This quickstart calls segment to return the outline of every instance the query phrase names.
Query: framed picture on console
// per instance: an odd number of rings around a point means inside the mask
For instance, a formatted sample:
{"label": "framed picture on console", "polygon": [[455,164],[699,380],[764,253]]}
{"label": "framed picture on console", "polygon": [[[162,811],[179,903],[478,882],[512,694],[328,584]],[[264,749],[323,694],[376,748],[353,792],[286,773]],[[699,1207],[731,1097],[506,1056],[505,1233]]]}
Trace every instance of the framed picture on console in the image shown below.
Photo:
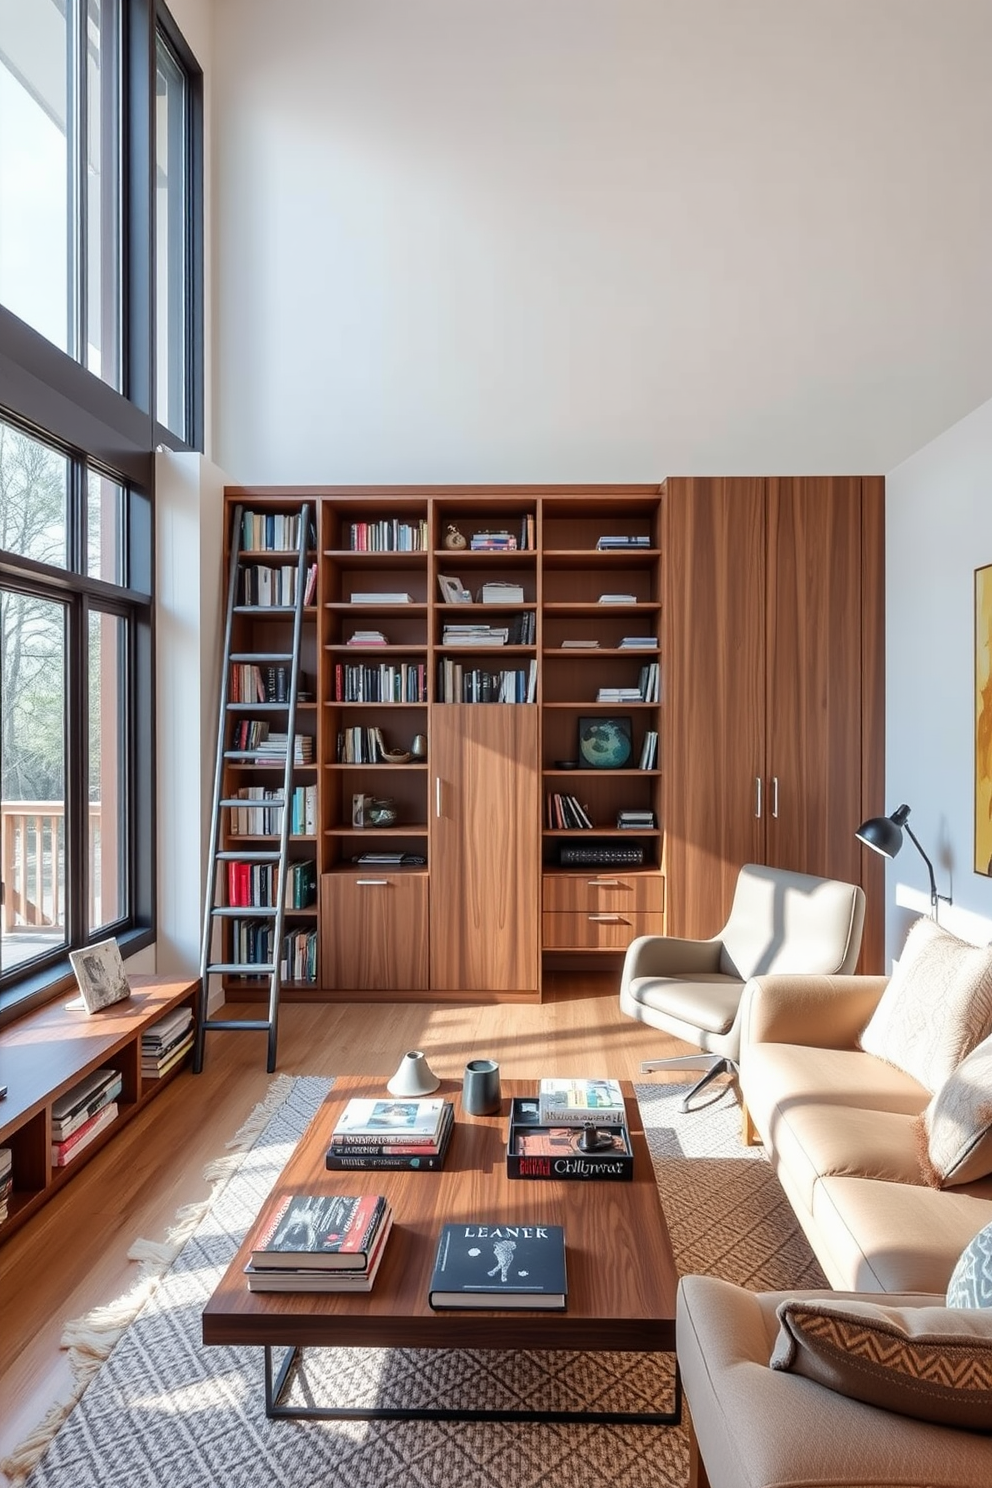
{"label": "framed picture on console", "polygon": [[578,759],[582,768],[615,769],[623,768],[629,763],[632,752],[632,720],[630,716],[608,716],[598,715],[578,718]]}
{"label": "framed picture on console", "polygon": [[976,873],[992,877],[992,563],[975,570],[975,851],[974,868]]}
{"label": "framed picture on console", "polygon": [[68,953],[80,992],[80,998],[66,1006],[81,1008],[91,1014],[130,997],[130,990],[119,948],[114,938]]}

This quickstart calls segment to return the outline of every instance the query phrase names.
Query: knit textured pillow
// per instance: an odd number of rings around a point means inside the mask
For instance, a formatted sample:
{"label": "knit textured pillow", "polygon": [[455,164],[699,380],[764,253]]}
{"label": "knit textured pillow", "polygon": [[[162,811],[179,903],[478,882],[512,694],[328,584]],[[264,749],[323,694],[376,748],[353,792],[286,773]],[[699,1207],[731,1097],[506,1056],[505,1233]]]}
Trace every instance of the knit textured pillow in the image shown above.
{"label": "knit textured pillow", "polygon": [[931,919],[920,919],[911,927],[899,962],[860,1040],[861,1048],[908,1073],[933,1094],[942,1087],[965,1056],[992,1031],[992,947],[976,947],[943,930]]}
{"label": "knit textured pillow", "polygon": [[986,1038],[964,1059],[934,1096],[920,1117],[920,1165],[924,1181],[933,1187],[942,1188],[973,1182],[992,1172],[992,1038]]}
{"label": "knit textured pillow", "polygon": [[963,1428],[987,1431],[992,1421],[992,1314],[937,1307],[892,1307],[859,1301],[793,1300],[781,1302],[777,1314],[781,1325],[770,1360],[771,1368],[794,1372],[846,1397],[921,1420]]}
{"label": "knit textured pillow", "polygon": [[975,1236],[962,1253],[951,1276],[946,1299],[948,1308],[988,1309],[992,1317],[992,1223]]}

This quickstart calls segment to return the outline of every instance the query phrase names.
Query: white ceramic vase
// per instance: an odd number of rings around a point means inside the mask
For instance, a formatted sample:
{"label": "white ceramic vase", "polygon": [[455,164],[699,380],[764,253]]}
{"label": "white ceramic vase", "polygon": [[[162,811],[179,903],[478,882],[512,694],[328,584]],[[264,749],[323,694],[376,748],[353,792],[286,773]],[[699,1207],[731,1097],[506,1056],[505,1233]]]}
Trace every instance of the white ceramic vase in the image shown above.
{"label": "white ceramic vase", "polygon": [[388,1091],[395,1096],[406,1097],[419,1097],[429,1095],[438,1089],[441,1082],[431,1069],[423,1051],[410,1051],[404,1054],[396,1071],[387,1084]]}

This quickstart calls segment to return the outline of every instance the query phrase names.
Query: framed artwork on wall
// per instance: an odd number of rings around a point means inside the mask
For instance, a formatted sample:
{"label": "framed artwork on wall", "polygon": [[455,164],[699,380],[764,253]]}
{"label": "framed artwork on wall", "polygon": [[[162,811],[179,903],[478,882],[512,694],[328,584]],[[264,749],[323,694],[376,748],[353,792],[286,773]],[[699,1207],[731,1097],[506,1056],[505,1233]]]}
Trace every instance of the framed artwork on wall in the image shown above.
{"label": "framed artwork on wall", "polygon": [[992,563],[975,570],[975,872],[992,877]]}

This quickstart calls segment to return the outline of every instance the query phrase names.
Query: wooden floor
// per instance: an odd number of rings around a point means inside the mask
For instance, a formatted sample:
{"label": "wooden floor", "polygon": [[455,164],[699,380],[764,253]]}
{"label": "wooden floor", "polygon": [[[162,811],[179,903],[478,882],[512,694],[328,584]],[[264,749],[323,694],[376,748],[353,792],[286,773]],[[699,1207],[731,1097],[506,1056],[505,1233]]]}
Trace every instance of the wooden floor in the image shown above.
{"label": "wooden floor", "polygon": [[[118,1297],[132,1284],[136,1267],[125,1256],[135,1238],[162,1239],[179,1206],[205,1198],[210,1188],[201,1174],[268,1089],[263,1034],[220,1032],[209,1034],[203,1073],[180,1075],[0,1251],[0,1457],[17,1445],[67,1390],[70,1372],[58,1342],[65,1322]],[[467,1059],[482,1055],[496,1057],[507,1077],[536,1078],[543,1074],[598,1075],[637,1079],[641,1059],[691,1052],[684,1045],[619,1014],[616,976],[562,974],[541,1006],[331,1005],[287,1004],[281,1012],[278,1072],[294,1075],[346,1073],[392,1075],[405,1051],[422,1048],[439,1077],[460,1080]]]}

